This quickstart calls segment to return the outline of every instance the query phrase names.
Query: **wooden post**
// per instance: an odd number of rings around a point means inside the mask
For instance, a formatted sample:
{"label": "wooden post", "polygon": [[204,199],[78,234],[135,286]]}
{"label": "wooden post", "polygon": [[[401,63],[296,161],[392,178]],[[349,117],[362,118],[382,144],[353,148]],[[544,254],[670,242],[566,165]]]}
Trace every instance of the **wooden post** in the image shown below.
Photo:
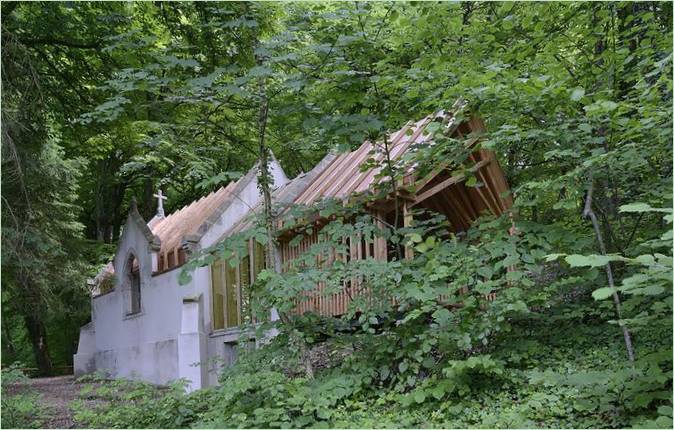
{"label": "wooden post", "polygon": [[241,288],[241,265],[240,260],[236,263],[235,274],[235,278],[236,282],[235,287],[236,297],[237,307],[236,305],[237,311],[237,326],[240,326],[242,321],[242,306],[241,293],[242,295]]}
{"label": "wooden post", "polygon": [[[413,217],[411,211],[410,203],[406,199],[403,202],[403,227],[410,227],[413,222]],[[404,252],[404,256],[406,260],[412,260],[414,256],[413,248],[409,246],[405,246]]]}
{"label": "wooden post", "polygon": [[[385,238],[378,236],[374,238],[374,258],[380,261],[385,261],[387,258],[387,246]],[[384,214],[382,211],[378,211],[374,214],[376,218],[375,221],[376,225],[379,229],[383,230],[385,227],[384,223],[380,220],[384,218]]]}

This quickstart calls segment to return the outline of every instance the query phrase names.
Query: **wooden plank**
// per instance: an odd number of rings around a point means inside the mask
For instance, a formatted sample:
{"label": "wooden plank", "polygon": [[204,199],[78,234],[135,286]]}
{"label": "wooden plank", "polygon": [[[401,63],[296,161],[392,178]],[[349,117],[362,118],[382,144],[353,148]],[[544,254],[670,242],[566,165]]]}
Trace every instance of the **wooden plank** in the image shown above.
{"label": "wooden plank", "polygon": [[457,231],[463,228],[461,223],[457,216],[446,204],[442,204],[438,199],[430,198],[425,200],[422,204],[422,206],[434,212],[441,214],[445,216],[450,225],[453,230]]}
{"label": "wooden plank", "polygon": [[[495,196],[490,186],[490,182],[487,181],[485,173],[482,170],[478,169],[476,175],[484,185],[484,187],[482,187],[486,197],[488,198],[491,203],[490,207],[491,207],[493,212],[495,216],[499,216],[501,213],[501,207],[499,203],[499,199]],[[474,154],[471,154],[471,157],[474,161],[476,158]]]}
{"label": "wooden plank", "polygon": [[[465,175],[461,174],[446,179],[430,188],[419,195],[415,199],[414,204],[417,204],[422,201],[436,194],[444,189],[461,181],[465,180]],[[485,166],[491,162],[491,160],[481,160],[483,161],[476,162],[476,164],[469,169],[472,171],[480,172],[479,169]]]}
{"label": "wooden plank", "polygon": [[[375,259],[382,261],[387,261],[387,248],[386,239],[380,236],[377,236],[375,242]],[[386,216],[381,212],[377,212],[377,227],[383,231],[385,229],[385,225],[382,220]]]}
{"label": "wooden plank", "polygon": [[339,169],[335,170],[331,176],[324,179],[326,183],[318,192],[320,197],[329,197],[338,195],[343,186],[350,181],[364,174],[363,172],[359,172],[360,166],[368,156],[369,151],[373,148],[369,142],[365,142],[360,148],[354,152],[349,153]]}
{"label": "wooden plank", "polygon": [[[360,173],[357,175],[353,175],[352,180],[347,182],[336,195],[339,197],[347,197],[356,190],[360,189],[364,181],[368,188],[370,187],[373,177],[381,168],[376,167]],[[406,125],[394,135],[389,143],[389,150],[391,154],[391,160],[395,158],[392,153],[392,150],[401,145],[398,145],[405,136],[407,131],[413,123],[411,120]],[[374,157],[377,163],[381,163],[385,158],[385,154],[380,151],[376,144],[371,144],[371,149],[376,151]],[[358,168],[361,165],[364,160],[358,162]]]}
{"label": "wooden plank", "polygon": [[459,216],[466,230],[469,228],[472,223],[472,219],[468,213],[464,208],[462,204],[458,203],[450,194],[447,189],[442,191],[445,193],[437,197],[441,198],[444,197],[443,201],[445,201]]}
{"label": "wooden plank", "polygon": [[489,169],[491,177],[496,187],[497,194],[502,204],[503,210],[506,211],[511,208],[513,203],[511,194],[510,193],[504,197],[500,195],[510,190],[509,186],[505,177],[505,175],[496,158],[495,154],[491,151],[482,150],[487,152],[486,154],[493,162],[490,164]]}
{"label": "wooden plank", "polygon": [[[423,131],[430,121],[430,116],[421,120],[419,127],[410,138],[405,141],[396,152],[396,155],[392,154],[391,159],[394,160],[412,144],[416,141],[419,136]],[[358,192],[368,190],[374,181],[374,177],[378,174],[381,168],[377,167],[369,170],[359,183],[352,189]],[[382,161],[384,157],[382,154],[382,157],[376,157],[377,161]]]}
{"label": "wooden plank", "polygon": [[[403,203],[403,227],[411,227],[413,222],[413,216],[411,210],[411,206],[409,202],[405,201]],[[412,260],[414,257],[413,247],[409,246],[405,246],[404,253],[404,258],[407,260]]]}
{"label": "wooden plank", "polygon": [[473,221],[479,217],[479,213],[477,209],[474,205],[467,192],[465,184],[457,184],[456,186],[448,188],[448,191],[454,195],[462,204],[462,206],[466,209],[470,216]]}
{"label": "wooden plank", "polygon": [[416,197],[412,205],[412,206],[416,205],[433,196],[448,187],[461,181],[465,180],[465,175],[457,175],[444,180],[425,191],[421,194]]}
{"label": "wooden plank", "polygon": [[473,187],[473,189],[478,195],[487,208],[492,214],[497,215],[498,213],[498,209],[492,199],[487,196],[485,192],[486,185],[479,187]]}
{"label": "wooden plank", "polygon": [[308,187],[295,199],[295,203],[311,203],[315,198],[316,190],[324,184],[326,178],[332,175],[332,174],[345,159],[348,158],[348,154],[340,154],[339,156],[335,157],[329,165],[320,173],[316,177]]}
{"label": "wooden plank", "polygon": [[484,182],[489,194],[491,195],[493,199],[496,203],[498,208],[498,213],[495,215],[499,216],[505,211],[505,207],[501,197],[500,197],[496,186],[493,181],[493,178],[486,172],[482,171],[481,174]]}
{"label": "wooden plank", "polygon": [[[441,163],[422,179],[414,184],[417,189],[421,189],[435,178],[439,174],[444,170],[451,166],[454,163],[451,161],[447,161]],[[471,148],[484,136],[476,136],[467,141],[464,146],[468,149]]]}

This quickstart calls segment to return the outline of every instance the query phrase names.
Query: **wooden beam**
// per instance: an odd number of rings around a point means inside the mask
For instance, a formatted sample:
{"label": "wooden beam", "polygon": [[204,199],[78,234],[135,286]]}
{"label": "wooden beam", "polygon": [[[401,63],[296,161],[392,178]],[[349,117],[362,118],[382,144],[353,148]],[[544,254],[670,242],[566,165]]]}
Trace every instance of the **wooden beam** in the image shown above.
{"label": "wooden beam", "polygon": [[[386,261],[387,258],[386,239],[380,236],[376,236],[374,240],[374,254],[375,252],[374,258],[380,261]],[[375,222],[377,227],[382,230],[386,227],[382,220],[385,218],[385,214],[381,211],[377,211],[374,213],[375,217]]]}
{"label": "wooden beam", "polygon": [[[403,201],[403,227],[411,227],[413,220],[413,216],[411,210],[411,206],[410,202]],[[413,249],[411,246],[405,246],[404,253],[404,258],[407,260],[412,260],[414,256]]]}
{"label": "wooden beam", "polygon": [[465,180],[465,175],[457,175],[449,178],[435,185],[428,190],[417,196],[412,205],[416,205],[433,196],[441,191],[446,188],[461,181]]}
{"label": "wooden beam", "polygon": [[[450,161],[446,162],[442,162],[427,175],[422,179],[418,182],[413,184],[417,189],[421,189],[426,185],[440,173],[445,169],[449,167],[453,163]],[[466,141],[465,148],[469,149],[473,147],[483,136],[482,135],[478,135]]]}
{"label": "wooden beam", "polygon": [[[501,207],[498,197],[494,195],[493,191],[490,186],[490,182],[488,181],[484,172],[478,169],[477,174],[484,185],[483,189],[486,190],[485,196],[488,196],[490,203],[491,201],[490,207],[492,211],[495,216],[499,216],[501,213]],[[472,154],[470,158],[476,161],[476,157]],[[480,161],[492,161],[488,158]]]}
{"label": "wooden beam", "polygon": [[465,226],[466,231],[469,228],[473,220],[470,215],[464,207],[462,203],[457,201],[450,193],[449,189],[445,189],[447,190],[443,190],[445,199],[443,199],[459,216],[462,222]]}
{"label": "wooden beam", "polygon": [[479,212],[475,206],[473,202],[467,192],[465,184],[464,185],[458,184],[458,185],[449,189],[448,191],[457,197],[461,201],[471,217],[471,219],[476,220],[479,216]]}
{"label": "wooden beam", "polygon": [[[431,197],[446,188],[450,186],[465,180],[465,175],[461,174],[456,176],[451,177],[435,185],[428,190],[423,192],[415,198],[413,205],[415,205]],[[477,163],[469,170],[477,172],[481,168],[490,163],[492,160],[483,160]]]}

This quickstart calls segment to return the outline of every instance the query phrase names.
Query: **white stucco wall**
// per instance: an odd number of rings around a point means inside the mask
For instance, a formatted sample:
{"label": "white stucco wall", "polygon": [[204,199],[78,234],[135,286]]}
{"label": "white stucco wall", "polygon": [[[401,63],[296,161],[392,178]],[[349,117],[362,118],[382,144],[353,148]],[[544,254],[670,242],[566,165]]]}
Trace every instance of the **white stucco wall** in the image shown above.
{"label": "white stucco wall", "polygon": [[[178,283],[179,270],[175,270],[152,277],[151,251],[146,238],[134,222],[127,222],[114,261],[116,277],[115,288],[112,292],[96,297],[92,301],[92,312],[95,331],[96,369],[108,372],[112,377],[134,377],[161,384],[178,378],[177,341],[180,330],[180,321],[182,297],[193,293],[193,283],[181,287]],[[136,314],[128,315],[128,295],[124,286],[124,267],[131,252],[139,260],[141,284],[141,311]]]}
{"label": "white stucco wall", "polygon": [[[236,358],[235,345],[238,335],[234,332],[212,332],[211,326],[210,267],[197,268],[192,274],[192,281],[186,285],[179,285],[178,278],[182,267],[152,277],[152,247],[145,232],[130,215],[125,225],[114,262],[116,276],[114,291],[92,298],[92,323],[82,328],[79,350],[75,358],[76,373],[92,372],[92,362],[97,370],[105,371],[112,377],[124,377],[137,378],[161,385],[178,378],[183,374],[198,375],[193,370],[185,368],[195,363],[186,363],[195,357],[193,348],[180,360],[180,346],[204,343],[202,364],[204,371],[213,370],[212,363],[229,364]],[[253,177],[247,184],[242,184],[242,188],[216,220],[211,220],[211,224],[202,236],[197,247],[203,249],[213,245],[237,222],[251,210],[260,200],[260,194],[257,188],[257,178]],[[131,252],[138,259],[140,267],[141,291],[141,312],[127,316],[129,296],[125,286],[125,266]],[[200,297],[200,312],[201,326],[187,328],[183,315],[184,309],[194,309],[182,300],[187,297]],[[288,178],[275,160],[270,166],[276,187],[286,184]],[[209,385],[217,383],[216,372],[211,372],[204,378]],[[200,333],[197,341],[191,340],[186,331]]]}

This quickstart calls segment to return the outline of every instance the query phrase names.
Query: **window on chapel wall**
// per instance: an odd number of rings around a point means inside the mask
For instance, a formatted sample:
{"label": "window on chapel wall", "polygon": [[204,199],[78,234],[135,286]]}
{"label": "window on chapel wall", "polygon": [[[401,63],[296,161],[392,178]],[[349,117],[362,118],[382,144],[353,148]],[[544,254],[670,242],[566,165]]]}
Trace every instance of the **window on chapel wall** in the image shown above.
{"label": "window on chapel wall", "polygon": [[265,254],[263,246],[253,241],[249,254],[241,259],[237,265],[233,267],[226,261],[218,260],[211,265],[212,326],[213,330],[229,328],[253,322],[251,310],[250,286],[255,280],[260,271],[265,268]]}
{"label": "window on chapel wall", "polygon": [[128,294],[128,298],[127,315],[135,314],[141,312],[141,290],[140,269],[138,259],[132,254],[127,261],[125,271]]}
{"label": "window on chapel wall", "polygon": [[211,275],[212,289],[211,293],[212,301],[212,324],[214,330],[222,329],[225,327],[224,322],[224,288],[223,269],[224,261],[218,260],[211,265]]}

